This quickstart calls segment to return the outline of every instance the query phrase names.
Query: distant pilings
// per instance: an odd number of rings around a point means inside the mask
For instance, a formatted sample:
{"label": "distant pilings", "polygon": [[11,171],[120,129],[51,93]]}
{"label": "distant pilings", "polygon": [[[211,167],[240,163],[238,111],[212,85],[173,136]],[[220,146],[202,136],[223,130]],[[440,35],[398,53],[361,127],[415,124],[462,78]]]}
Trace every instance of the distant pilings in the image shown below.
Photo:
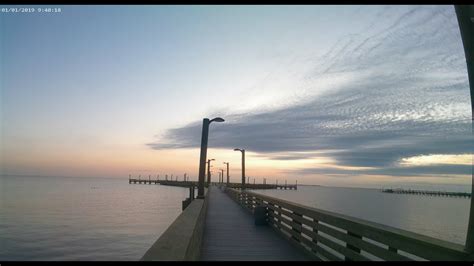
{"label": "distant pilings", "polygon": [[421,190],[403,189],[382,189],[382,192],[386,193],[401,194],[423,195],[430,196],[435,196],[456,197],[465,197],[469,198],[471,197],[471,193],[463,192],[456,192],[436,191]]}
{"label": "distant pilings", "polygon": [[[140,174],[137,178],[133,178],[129,174],[129,184],[157,184],[169,186],[176,186],[183,187],[198,186],[198,181],[189,181],[189,176],[185,173],[180,181],[177,175],[170,175],[170,179],[168,174],[164,175],[166,177],[160,180],[157,174],[155,179],[150,175],[146,178],[142,178]],[[253,184],[249,183],[245,184],[245,187],[249,189],[270,189],[293,190],[297,190],[298,186],[296,180],[295,184],[288,184],[286,179],[284,184],[278,184],[278,180],[275,184],[268,184],[266,178],[263,178],[263,183],[261,184],[256,183],[255,178],[254,179]],[[219,185],[217,184],[228,186],[226,187],[241,189],[242,185],[241,183],[233,183],[211,182],[212,185]],[[206,182],[205,184],[206,188],[208,185]],[[173,181],[173,177],[175,177]]]}
{"label": "distant pilings", "polygon": [[178,175],[174,176],[175,175],[171,175],[169,176],[168,174],[164,175],[164,179],[160,180],[160,176],[158,173],[155,178],[150,175],[149,174],[147,178],[142,178],[140,174],[138,177],[133,178],[131,174],[130,173],[129,178],[128,180],[129,184],[157,184],[175,186],[188,187],[192,185],[197,186],[197,182],[189,180],[189,176],[185,173],[183,176],[182,181],[180,180]]}

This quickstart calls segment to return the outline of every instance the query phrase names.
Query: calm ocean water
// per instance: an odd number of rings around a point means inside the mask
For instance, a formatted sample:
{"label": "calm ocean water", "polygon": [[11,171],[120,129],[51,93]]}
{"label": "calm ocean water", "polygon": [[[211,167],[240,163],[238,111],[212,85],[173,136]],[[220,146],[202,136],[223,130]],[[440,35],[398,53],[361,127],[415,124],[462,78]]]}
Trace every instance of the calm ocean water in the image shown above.
{"label": "calm ocean water", "polygon": [[[23,177],[0,176],[0,260],[138,260],[181,212],[181,201],[188,196],[188,189],[155,185],[129,185],[126,179],[100,178]],[[258,192],[307,205],[364,219],[424,234],[457,243],[463,244],[465,240],[469,205],[469,199],[386,194],[374,189],[320,187],[316,186],[299,186],[298,191],[272,190]]]}
{"label": "calm ocean water", "polygon": [[[383,193],[379,189],[327,187],[321,186],[298,186],[298,190],[260,190],[256,192],[320,209],[343,214],[391,226],[460,244],[464,244],[466,237],[470,203],[470,199],[466,198],[444,197]],[[458,188],[457,191],[467,191],[466,187]]]}
{"label": "calm ocean water", "polygon": [[25,177],[0,176],[0,260],[139,260],[146,251],[167,228],[181,212],[181,201],[190,193],[185,188],[150,185],[129,185],[126,179],[102,178]]}

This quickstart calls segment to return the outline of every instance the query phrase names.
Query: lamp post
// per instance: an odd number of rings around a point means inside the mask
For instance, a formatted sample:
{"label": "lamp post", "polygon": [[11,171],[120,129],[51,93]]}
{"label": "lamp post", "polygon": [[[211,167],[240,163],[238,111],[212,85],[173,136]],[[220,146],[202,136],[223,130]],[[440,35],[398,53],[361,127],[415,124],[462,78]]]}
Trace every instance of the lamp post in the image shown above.
{"label": "lamp post", "polygon": [[224,169],[220,169],[221,171],[221,183],[223,183],[224,173]]}
{"label": "lamp post", "polygon": [[201,141],[200,160],[199,168],[198,187],[198,193],[197,198],[199,199],[203,199],[204,197],[204,189],[205,167],[207,156],[207,151],[208,137],[209,127],[210,123],[215,122],[224,122],[225,120],[219,117],[210,120],[207,118],[203,118],[202,137]]}
{"label": "lamp post", "polygon": [[216,160],[214,159],[209,159],[207,162],[208,166],[207,181],[208,185],[210,185],[211,179],[211,173],[210,169],[211,167],[210,162]]}
{"label": "lamp post", "polygon": [[227,165],[227,172],[226,170],[227,174],[227,182],[226,182],[228,186],[229,182],[229,162],[225,162],[223,163]]}
{"label": "lamp post", "polygon": [[245,149],[241,149],[235,148],[234,151],[240,151],[242,154],[242,189],[245,189]]}
{"label": "lamp post", "polygon": [[[455,9],[456,15],[464,49],[469,83],[471,103],[471,132],[474,132],[474,62],[474,42],[472,37],[474,32],[473,18],[474,16],[474,7],[471,5],[455,5]],[[474,255],[474,196],[471,195],[468,225],[465,246],[465,250]],[[471,175],[471,194],[474,194],[474,166]]]}

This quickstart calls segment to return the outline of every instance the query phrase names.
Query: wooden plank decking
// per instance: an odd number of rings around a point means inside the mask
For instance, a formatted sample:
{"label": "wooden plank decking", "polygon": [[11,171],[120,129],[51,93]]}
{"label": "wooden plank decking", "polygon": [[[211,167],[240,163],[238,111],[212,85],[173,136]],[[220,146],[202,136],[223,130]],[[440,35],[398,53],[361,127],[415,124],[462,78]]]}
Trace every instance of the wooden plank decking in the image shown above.
{"label": "wooden plank decking", "polygon": [[292,245],[281,237],[268,226],[256,226],[252,215],[246,211],[222,191],[216,187],[211,187],[208,194],[209,200],[205,225],[204,230],[204,234],[201,252],[201,260],[272,260],[276,261],[283,260],[309,260],[301,250]]}

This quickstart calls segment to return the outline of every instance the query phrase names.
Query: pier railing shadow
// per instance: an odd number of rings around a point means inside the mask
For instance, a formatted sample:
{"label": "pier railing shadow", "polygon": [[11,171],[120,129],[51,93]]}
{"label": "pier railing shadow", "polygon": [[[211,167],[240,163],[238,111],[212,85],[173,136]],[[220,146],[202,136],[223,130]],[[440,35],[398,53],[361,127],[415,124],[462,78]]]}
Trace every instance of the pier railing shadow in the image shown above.
{"label": "pier railing shadow", "polygon": [[419,261],[462,261],[474,259],[474,255],[466,252],[464,246],[419,234],[388,226],[344,215],[305,206],[295,203],[267,196],[244,190],[239,190],[231,188],[225,188],[226,192],[231,198],[252,213],[258,205],[266,208],[268,225],[285,238],[306,251],[308,251],[323,260],[336,261],[344,260],[365,261],[408,261],[412,260]]}

